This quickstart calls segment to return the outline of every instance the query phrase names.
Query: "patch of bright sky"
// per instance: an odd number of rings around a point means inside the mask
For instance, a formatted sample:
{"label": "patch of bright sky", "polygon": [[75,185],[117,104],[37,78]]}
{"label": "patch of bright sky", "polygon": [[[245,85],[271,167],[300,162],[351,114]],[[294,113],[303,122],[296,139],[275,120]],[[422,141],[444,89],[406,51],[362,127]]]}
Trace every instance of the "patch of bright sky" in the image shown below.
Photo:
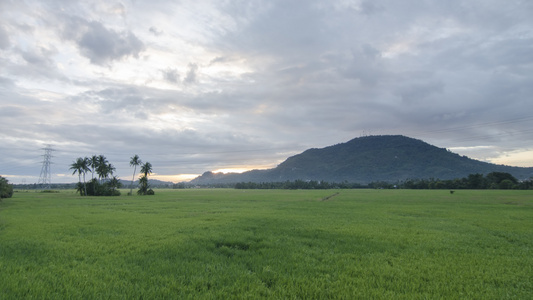
{"label": "patch of bright sky", "polygon": [[502,164],[511,166],[528,167],[533,167],[531,161],[531,157],[533,157],[533,150],[525,149],[509,152],[497,157],[488,159],[489,162],[496,164]]}
{"label": "patch of bright sky", "polygon": [[214,173],[242,173],[247,171],[251,169],[249,168],[223,168],[219,169],[212,171]]}
{"label": "patch of bright sky", "polygon": [[465,155],[470,158],[487,162],[497,164],[522,167],[533,167],[531,163],[531,157],[533,157],[533,150],[525,149],[520,149],[513,151],[503,151],[496,146],[480,145],[481,146],[459,147],[452,147],[447,149],[455,153],[460,153],[461,155]]}
{"label": "patch of bright sky", "polygon": [[175,183],[186,181],[189,181],[199,176],[199,174],[187,174],[169,175],[160,175],[154,174],[149,177],[153,179],[164,181],[169,181]]}
{"label": "patch of bright sky", "polygon": [[155,114],[150,116],[148,126],[153,129],[162,131],[163,130],[172,129],[180,131],[185,130],[195,130],[198,124],[206,122],[205,117],[199,116],[191,111],[185,111],[181,110],[178,112],[172,112],[156,115]]}
{"label": "patch of bright sky", "polygon": [[486,146],[480,145],[482,146],[477,146],[459,147],[455,147],[447,148],[450,150],[454,152],[459,151],[473,151],[480,150],[493,149],[496,147],[492,146]]}

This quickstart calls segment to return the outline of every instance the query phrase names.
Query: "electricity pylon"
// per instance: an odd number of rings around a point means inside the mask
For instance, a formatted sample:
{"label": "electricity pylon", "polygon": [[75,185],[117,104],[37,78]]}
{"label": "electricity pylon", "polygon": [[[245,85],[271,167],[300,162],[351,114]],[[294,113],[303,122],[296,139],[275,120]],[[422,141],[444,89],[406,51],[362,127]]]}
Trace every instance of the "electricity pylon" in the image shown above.
{"label": "electricity pylon", "polygon": [[52,156],[52,151],[54,151],[55,150],[51,148],[51,145],[46,145],[46,147],[41,150],[45,150],[41,171],[38,183],[42,188],[46,189],[50,189],[51,179],[51,174],[50,165],[52,164],[51,160]]}

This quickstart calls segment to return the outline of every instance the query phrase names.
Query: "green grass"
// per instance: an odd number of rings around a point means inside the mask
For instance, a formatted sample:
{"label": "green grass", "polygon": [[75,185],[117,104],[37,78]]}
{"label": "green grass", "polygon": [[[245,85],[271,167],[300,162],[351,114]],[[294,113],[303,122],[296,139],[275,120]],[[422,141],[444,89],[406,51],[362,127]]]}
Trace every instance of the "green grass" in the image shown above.
{"label": "green grass", "polygon": [[80,197],[71,192],[51,193],[19,192],[0,203],[0,299],[60,299],[69,298],[98,299],[172,299],[232,299],[255,298],[326,299],[533,299],[533,191],[457,191],[453,194],[440,190],[322,190],[313,191],[205,189],[201,190],[156,190],[156,196],[130,196],[110,197]]}

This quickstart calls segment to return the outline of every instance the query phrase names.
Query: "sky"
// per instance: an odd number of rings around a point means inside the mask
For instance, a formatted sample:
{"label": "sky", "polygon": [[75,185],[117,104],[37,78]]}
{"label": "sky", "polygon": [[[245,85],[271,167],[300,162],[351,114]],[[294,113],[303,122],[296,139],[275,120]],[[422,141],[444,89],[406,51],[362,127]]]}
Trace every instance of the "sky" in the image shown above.
{"label": "sky", "polygon": [[52,183],[75,182],[79,179],[68,169],[75,158],[103,154],[116,168],[115,175],[130,180],[134,172],[128,161],[135,154],[153,165],[153,178],[177,182],[194,178],[206,171],[236,172],[274,167],[289,157],[310,148],[320,148],[368,135],[406,135],[478,160],[515,166],[533,167],[533,1],[505,0],[432,1],[428,0],[331,0],[167,1],[163,0],[95,1],[43,0],[39,1],[0,0],[0,174],[12,183],[37,183],[40,176],[47,144],[53,149],[50,168]]}

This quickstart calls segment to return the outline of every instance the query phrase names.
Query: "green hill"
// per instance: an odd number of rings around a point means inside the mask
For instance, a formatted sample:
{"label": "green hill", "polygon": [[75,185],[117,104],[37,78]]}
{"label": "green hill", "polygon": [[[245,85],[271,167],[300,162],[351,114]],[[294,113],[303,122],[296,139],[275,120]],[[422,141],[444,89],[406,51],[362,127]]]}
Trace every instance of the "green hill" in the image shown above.
{"label": "green hill", "polygon": [[271,182],[293,180],[322,180],[330,182],[351,182],[366,183],[374,181],[387,181],[391,182],[408,179],[423,179],[430,178],[447,179],[460,178],[476,173],[487,174],[491,172],[507,172],[520,179],[526,179],[533,176],[533,168],[525,168],[491,164],[468,158],[449,151],[443,148],[439,148],[419,140],[399,135],[369,136],[353,139],[347,142],[319,149],[313,148],[307,150],[300,154],[290,157],[274,169],[264,170],[255,170],[239,174],[218,174],[207,172],[192,181],[193,184],[232,183],[237,182]]}

